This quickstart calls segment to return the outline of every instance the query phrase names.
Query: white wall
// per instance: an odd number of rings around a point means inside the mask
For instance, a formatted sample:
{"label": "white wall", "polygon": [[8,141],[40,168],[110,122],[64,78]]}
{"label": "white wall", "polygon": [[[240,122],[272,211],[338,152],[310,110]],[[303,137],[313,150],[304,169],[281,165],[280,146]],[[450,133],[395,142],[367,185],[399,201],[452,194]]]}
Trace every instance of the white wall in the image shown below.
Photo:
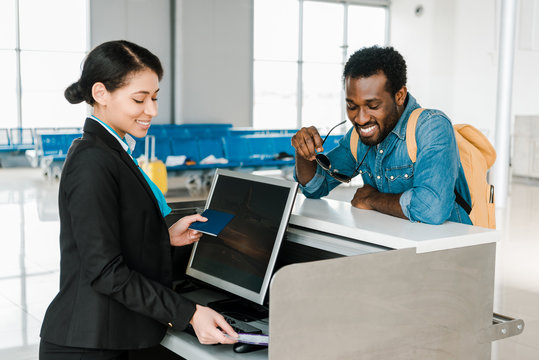
{"label": "white wall", "polygon": [[[418,99],[422,106],[438,108],[447,113],[454,123],[464,122],[472,124],[484,131],[493,143],[495,134],[499,34],[500,0],[459,0],[447,1],[425,0],[420,2],[409,0],[394,0],[391,6],[391,42],[406,58],[409,69],[409,89]],[[531,24],[539,22],[539,3],[536,7],[535,16],[531,16],[528,9],[521,4],[529,4],[532,0],[521,0],[517,21],[517,32],[514,69],[512,119],[517,115],[539,115],[539,106],[537,84],[539,84],[539,47],[534,50],[524,49],[521,38],[528,38]],[[418,4],[422,4],[425,8],[423,17],[415,17],[414,10]],[[539,42],[537,33],[535,41]]]}
{"label": "white wall", "polygon": [[[496,36],[495,30],[494,1],[486,0],[468,1],[464,0],[446,1],[426,0],[418,2],[414,0],[396,0],[391,4],[391,44],[406,57],[408,68],[408,89],[413,94],[423,107],[440,109],[448,115],[454,123],[470,123],[483,130],[492,139],[495,116],[497,57],[494,47]],[[419,3],[424,7],[423,16],[417,17],[414,10]]]}
{"label": "white wall", "polygon": [[176,86],[176,123],[231,123],[235,126],[251,126],[252,100],[252,0],[177,0],[176,47],[177,69]]}
{"label": "white wall", "polygon": [[539,115],[539,100],[538,102],[539,91],[538,87],[539,81],[539,0],[519,0],[520,8],[518,12],[519,20],[517,28],[517,44],[515,54],[515,66],[513,92],[513,112],[516,116],[521,115]]}
{"label": "white wall", "polygon": [[90,45],[94,47],[106,41],[123,39],[133,42],[146,48],[159,57],[164,70],[164,75],[160,84],[159,101],[159,115],[153,120],[157,123],[170,123],[172,119],[171,108],[171,88],[172,84],[171,73],[171,38],[170,15],[170,0],[90,0]]}

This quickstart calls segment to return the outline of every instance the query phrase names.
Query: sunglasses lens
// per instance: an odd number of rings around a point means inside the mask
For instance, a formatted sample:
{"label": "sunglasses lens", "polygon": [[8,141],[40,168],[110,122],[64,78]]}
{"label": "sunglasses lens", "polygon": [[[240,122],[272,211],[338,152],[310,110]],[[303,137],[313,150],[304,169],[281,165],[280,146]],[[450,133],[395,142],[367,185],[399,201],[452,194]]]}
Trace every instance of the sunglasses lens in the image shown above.
{"label": "sunglasses lens", "polygon": [[325,170],[329,170],[331,166],[331,164],[328,157],[326,155],[322,154],[317,154],[316,156],[316,160],[319,165]]}
{"label": "sunglasses lens", "polygon": [[341,174],[337,172],[331,172],[332,177],[333,177],[337,180],[344,183],[348,183],[351,181],[351,177],[350,177],[346,175]]}

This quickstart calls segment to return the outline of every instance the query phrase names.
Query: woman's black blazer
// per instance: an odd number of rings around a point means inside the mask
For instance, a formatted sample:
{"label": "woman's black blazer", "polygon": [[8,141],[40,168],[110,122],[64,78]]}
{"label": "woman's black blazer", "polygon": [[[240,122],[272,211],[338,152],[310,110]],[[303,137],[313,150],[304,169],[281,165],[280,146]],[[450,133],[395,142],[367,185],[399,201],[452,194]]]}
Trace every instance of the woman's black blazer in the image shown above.
{"label": "woman's black blazer", "polygon": [[74,141],[67,155],[60,181],[59,192],[60,238],[61,261],[60,268],[60,291],[47,309],[41,331],[43,340],[59,345],[89,348],[114,349],[134,349],[154,346],[162,340],[169,323],[178,328],[185,328],[195,311],[195,305],[171,290],[172,275],[171,248],[168,230],[152,191],[138,168],[116,139],[103,126],[92,119],[86,119],[82,138]]}

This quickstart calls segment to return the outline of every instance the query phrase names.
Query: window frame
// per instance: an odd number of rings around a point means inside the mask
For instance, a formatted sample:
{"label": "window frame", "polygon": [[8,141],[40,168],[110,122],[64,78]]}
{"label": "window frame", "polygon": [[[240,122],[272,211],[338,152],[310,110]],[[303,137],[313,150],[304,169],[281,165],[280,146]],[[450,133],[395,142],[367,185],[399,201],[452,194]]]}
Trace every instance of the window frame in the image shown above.
{"label": "window frame", "polygon": [[[24,94],[23,87],[23,80],[22,73],[24,70],[21,65],[21,55],[26,52],[55,53],[62,53],[64,50],[50,50],[26,48],[21,48],[21,25],[20,0],[12,0],[14,7],[14,23],[15,29],[14,33],[15,39],[14,48],[6,48],[1,50],[13,51],[15,58],[15,69],[16,115],[16,128],[25,128],[23,109],[23,98]],[[86,24],[85,35],[86,39],[82,53],[85,56],[88,52],[90,48],[90,0],[82,0],[85,10]],[[81,53],[80,51],[67,50],[66,53]]]}
{"label": "window frame", "polygon": [[[304,2],[311,2],[332,3],[342,5],[344,14],[343,20],[342,43],[341,47],[343,50],[340,64],[343,68],[349,56],[348,49],[348,36],[349,6],[365,6],[381,8],[385,9],[384,40],[384,46],[388,45],[390,41],[390,0],[349,0],[345,1],[335,0],[297,0],[298,6],[298,53],[296,62],[297,66],[296,99],[296,128],[301,128],[303,125],[303,106],[304,102],[303,75],[303,69],[305,62],[303,57],[304,19]],[[255,79],[253,71],[252,78],[251,124],[253,128],[255,124],[255,85]],[[346,119],[346,112],[344,104],[344,92],[341,91],[341,121]],[[261,59],[256,59],[253,46],[252,68],[254,68],[257,61],[273,62],[277,62],[277,60]],[[253,11],[253,43],[254,45],[254,9]],[[256,0],[254,0],[253,9],[256,5]],[[332,125],[328,124],[328,127]]]}

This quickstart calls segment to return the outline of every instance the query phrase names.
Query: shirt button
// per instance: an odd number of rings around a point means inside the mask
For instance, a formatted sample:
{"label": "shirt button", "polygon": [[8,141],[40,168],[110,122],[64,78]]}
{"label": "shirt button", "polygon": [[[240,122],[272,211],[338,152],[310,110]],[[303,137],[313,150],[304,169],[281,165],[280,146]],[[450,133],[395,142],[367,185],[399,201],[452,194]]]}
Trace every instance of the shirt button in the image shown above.
{"label": "shirt button", "polygon": [[408,174],[405,174],[404,177],[407,178],[408,178]]}
{"label": "shirt button", "polygon": [[390,176],[390,179],[393,180],[394,178],[394,176]]}
{"label": "shirt button", "polygon": [[360,169],[359,174],[362,174],[364,172],[361,170]]}
{"label": "shirt button", "polygon": [[380,154],[383,154],[383,150],[381,148],[379,151]]}
{"label": "shirt button", "polygon": [[377,175],[377,179],[380,179],[382,177],[378,176]]}

